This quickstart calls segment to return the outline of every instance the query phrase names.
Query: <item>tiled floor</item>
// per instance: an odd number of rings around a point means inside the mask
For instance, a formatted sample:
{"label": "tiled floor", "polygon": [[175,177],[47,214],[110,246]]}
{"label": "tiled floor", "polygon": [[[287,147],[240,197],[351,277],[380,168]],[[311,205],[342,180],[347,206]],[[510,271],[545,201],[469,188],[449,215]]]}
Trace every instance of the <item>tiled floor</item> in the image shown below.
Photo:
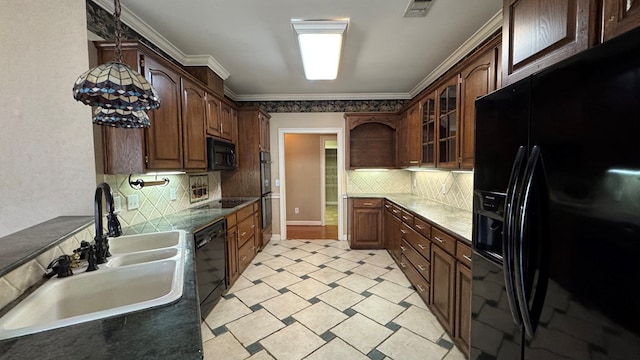
{"label": "tiled floor", "polygon": [[332,240],[290,240],[276,241],[272,240],[245,271],[202,324],[204,355],[207,360],[274,359],[290,360],[297,359],[330,360],[372,359],[389,360],[433,359],[456,360],[464,358],[386,251],[382,250],[349,250],[347,242]]}

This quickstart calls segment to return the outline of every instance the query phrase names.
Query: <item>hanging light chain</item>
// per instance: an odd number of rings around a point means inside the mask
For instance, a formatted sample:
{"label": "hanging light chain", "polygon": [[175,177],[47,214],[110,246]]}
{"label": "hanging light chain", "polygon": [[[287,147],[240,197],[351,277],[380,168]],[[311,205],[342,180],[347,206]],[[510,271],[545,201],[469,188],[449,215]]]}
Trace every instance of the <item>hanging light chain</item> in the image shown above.
{"label": "hanging light chain", "polygon": [[121,25],[120,20],[121,9],[120,0],[114,0],[114,8],[115,30],[116,56],[116,61],[121,63],[123,62],[123,58],[121,45],[122,37],[122,29]]}

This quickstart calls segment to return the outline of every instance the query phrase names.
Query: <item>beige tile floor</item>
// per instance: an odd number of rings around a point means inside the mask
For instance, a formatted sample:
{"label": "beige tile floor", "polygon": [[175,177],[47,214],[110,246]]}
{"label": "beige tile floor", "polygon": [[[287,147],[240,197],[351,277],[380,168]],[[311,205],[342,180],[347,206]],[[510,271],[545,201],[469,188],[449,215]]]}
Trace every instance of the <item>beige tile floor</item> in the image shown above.
{"label": "beige tile floor", "polygon": [[223,297],[202,325],[204,358],[208,360],[274,359],[285,360],[309,359],[313,360],[350,359],[411,360],[458,360],[464,358],[389,255],[385,250],[349,250],[347,242],[332,240],[286,240],[270,242]]}

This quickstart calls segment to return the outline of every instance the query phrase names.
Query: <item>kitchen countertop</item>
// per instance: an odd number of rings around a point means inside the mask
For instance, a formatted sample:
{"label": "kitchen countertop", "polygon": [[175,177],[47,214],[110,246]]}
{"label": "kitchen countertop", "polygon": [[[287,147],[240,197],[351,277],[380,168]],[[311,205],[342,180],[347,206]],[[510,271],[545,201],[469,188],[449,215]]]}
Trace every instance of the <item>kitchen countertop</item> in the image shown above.
{"label": "kitchen countertop", "polygon": [[[172,359],[180,360],[203,359],[200,327],[200,314],[196,283],[194,241],[186,241],[184,288],[182,297],[173,303],[150,309],[87,322],[66,327],[0,341],[0,359],[62,359],[66,358],[99,359]],[[198,208],[193,208],[135,225],[123,228],[123,235],[127,235],[174,230],[187,230],[187,240],[192,239],[193,232],[208,224],[212,223],[258,199],[257,198],[241,198],[247,202],[234,208],[218,208],[211,202]]]}
{"label": "kitchen countertop", "polygon": [[472,232],[472,212],[464,210],[411,194],[403,193],[364,193],[360,194],[350,193],[346,197],[355,198],[384,198],[391,201],[415,214],[436,225],[443,230],[471,244]]}

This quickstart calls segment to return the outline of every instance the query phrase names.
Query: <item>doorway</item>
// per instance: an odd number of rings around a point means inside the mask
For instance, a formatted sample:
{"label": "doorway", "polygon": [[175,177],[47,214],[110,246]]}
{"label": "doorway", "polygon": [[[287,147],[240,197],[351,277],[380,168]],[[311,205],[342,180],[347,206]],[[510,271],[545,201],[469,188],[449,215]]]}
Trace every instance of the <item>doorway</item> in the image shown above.
{"label": "doorway", "polygon": [[[343,162],[343,128],[303,128],[299,129],[281,128],[278,133],[279,141],[279,163],[284,165],[279,167],[280,189],[280,239],[307,238],[322,238],[343,239],[343,205],[339,198],[342,193],[343,173],[338,170],[344,167]],[[287,176],[287,171],[294,173],[296,169],[287,166],[287,160],[300,154],[287,153],[285,138],[287,134],[314,134],[322,138],[332,139],[335,143],[328,143],[334,154],[328,162],[332,169],[328,171],[331,177],[329,181],[332,188],[330,192],[335,193],[329,203],[335,206],[336,215],[332,217],[331,221],[336,223],[333,231],[327,231],[325,227],[326,218],[327,190],[327,175],[324,139],[316,147],[318,155],[317,163],[318,177],[322,185],[309,187],[304,181],[293,176]],[[307,192],[317,198],[317,205],[297,201],[294,191],[301,186],[307,186]],[[303,207],[308,205],[322,215],[311,220],[296,216],[303,212]],[[308,165],[307,160],[297,164]],[[310,233],[309,229],[313,231],[312,227],[316,227],[316,231]],[[293,233],[288,234],[287,226]]]}

